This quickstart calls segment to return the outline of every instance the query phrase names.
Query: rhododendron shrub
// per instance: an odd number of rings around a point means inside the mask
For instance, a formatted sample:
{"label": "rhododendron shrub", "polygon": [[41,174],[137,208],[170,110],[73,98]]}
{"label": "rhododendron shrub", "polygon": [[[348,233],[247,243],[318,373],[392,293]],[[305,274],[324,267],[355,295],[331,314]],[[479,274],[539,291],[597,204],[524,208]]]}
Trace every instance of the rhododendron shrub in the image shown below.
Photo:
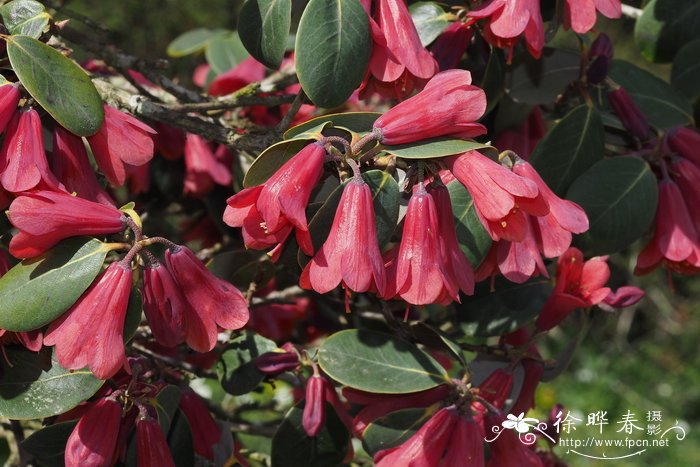
{"label": "rhododendron shrub", "polygon": [[[43,465],[62,459],[66,466],[157,465],[356,465],[404,466],[565,465],[568,453],[555,447],[558,434],[545,430],[522,441],[528,425],[562,411],[548,382],[563,372],[593,323],[615,323],[620,309],[646,306],[643,275],[655,272],[672,283],[700,271],[700,135],[692,116],[700,88],[685,76],[694,48],[677,53],[670,84],[645,70],[659,70],[615,59],[615,44],[597,14],[614,20],[630,9],[617,0],[568,0],[556,3],[533,0],[489,0],[443,3],[371,0],[242,1],[231,29],[200,28],[173,39],[166,51],[174,61],[188,54],[198,63],[189,76],[172,75],[163,63],[128,55],[75,28],[75,22],[95,23],[53,4],[13,0],[1,6],[3,75],[0,84],[0,207],[0,412],[19,444],[17,465]],[[672,46],[647,34],[636,38],[650,59],[667,63],[685,43],[680,33]],[[644,9],[640,29],[655,11]]]}

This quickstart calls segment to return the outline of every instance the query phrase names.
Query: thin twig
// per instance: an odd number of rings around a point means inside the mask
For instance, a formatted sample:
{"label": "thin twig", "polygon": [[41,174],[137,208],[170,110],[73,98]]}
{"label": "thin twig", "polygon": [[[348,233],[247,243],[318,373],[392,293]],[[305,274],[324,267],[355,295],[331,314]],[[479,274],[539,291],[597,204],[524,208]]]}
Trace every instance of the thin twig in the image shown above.
{"label": "thin twig", "polygon": [[290,126],[294,118],[303,104],[305,99],[305,94],[302,88],[295,97],[289,110],[277,126],[276,129],[279,133],[284,133]]}

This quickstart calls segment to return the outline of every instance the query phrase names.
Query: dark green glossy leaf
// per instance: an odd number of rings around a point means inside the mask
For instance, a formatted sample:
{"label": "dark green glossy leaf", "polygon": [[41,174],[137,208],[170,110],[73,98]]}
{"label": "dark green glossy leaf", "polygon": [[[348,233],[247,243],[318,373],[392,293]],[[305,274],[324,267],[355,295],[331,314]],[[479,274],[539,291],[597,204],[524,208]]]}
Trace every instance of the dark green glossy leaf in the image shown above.
{"label": "dark green glossy leaf", "polygon": [[242,42],[251,55],[269,68],[277,69],[280,65],[285,53],[287,37],[290,29],[292,4],[292,0],[246,0],[239,13],[238,29]]}
{"label": "dark green glossy leaf", "polygon": [[0,416],[12,419],[39,419],[63,413],[92,396],[102,385],[104,381],[96,379],[89,370],[68,370],[61,367],[48,347],[37,353],[18,347],[5,347],[6,358],[0,359],[0,371],[3,376],[0,382]]}
{"label": "dark green glossy leaf", "polygon": [[124,342],[127,343],[133,338],[142,320],[143,305],[142,304],[142,293],[138,288],[134,287],[131,291],[127,308],[127,312],[123,332]]}
{"label": "dark green glossy leaf", "polygon": [[6,465],[9,459],[12,454],[7,438],[0,438],[0,464]]}
{"label": "dark green glossy leaf", "polygon": [[321,126],[325,122],[330,122],[332,126],[345,128],[359,134],[371,132],[374,121],[382,114],[377,112],[346,112],[348,113],[331,114],[320,116],[307,121],[289,129],[284,135],[284,139],[286,140],[301,136],[301,134],[310,131],[310,129]]}
{"label": "dark green glossy leaf", "polygon": [[526,51],[515,57],[510,69],[506,75],[506,91],[515,102],[537,105],[552,103],[568,84],[577,79],[579,74],[580,59],[578,54],[565,50],[545,48],[540,59],[534,59]]}
{"label": "dark green glossy leaf", "polygon": [[431,349],[440,351],[457,359],[463,367],[467,367],[467,363],[465,359],[462,351],[458,344],[438,330],[431,326],[423,322],[418,322],[411,325],[411,329],[413,340]]}
{"label": "dark green glossy leaf", "polygon": [[316,437],[309,437],[304,430],[302,423],[303,405],[293,407],[287,414],[275,433],[272,442],[272,467],[323,467],[341,465],[347,453],[350,437],[348,430],[341,421],[332,407],[326,403],[326,423]]}
{"label": "dark green glossy leaf", "polygon": [[492,48],[480,86],[485,91],[487,98],[487,107],[484,114],[489,114],[499,102],[505,91],[505,76],[506,64],[504,55],[501,49]]}
{"label": "dark green glossy leaf", "polygon": [[459,181],[454,181],[446,185],[449,191],[455,222],[458,241],[461,249],[474,269],[478,267],[486,256],[492,244],[492,240],[488,233],[481,223],[475,210],[473,201],[467,189]]}
{"label": "dark green glossy leaf", "polygon": [[64,467],[64,456],[66,443],[77,423],[77,420],[70,421],[51,425],[34,432],[21,443],[21,447],[35,458],[35,461],[42,467]]}
{"label": "dark green glossy leaf", "polygon": [[589,231],[575,238],[575,245],[584,250],[586,256],[609,254],[622,250],[643,235],[650,226],[654,218],[658,199],[657,179],[646,162],[638,158],[626,156],[618,156],[613,158],[603,159],[582,175],[573,183],[566,197],[582,206],[588,215],[590,227]]}
{"label": "dark green glossy leaf", "polygon": [[422,44],[425,48],[434,41],[444,30],[450,23],[450,15],[443,10],[436,2],[422,1],[411,5],[409,9],[413,21],[420,38]]}
{"label": "dark green glossy leaf", "polygon": [[457,305],[457,318],[463,331],[468,336],[477,336],[486,337],[503,335],[512,332],[531,321],[538,315],[551,292],[552,288],[549,280],[541,277],[530,280],[522,284],[514,284],[499,276],[496,281],[492,292],[491,285],[488,280],[477,285],[474,296],[463,298],[462,303]]}
{"label": "dark green glossy leaf", "polygon": [[448,378],[446,371],[431,356],[412,344],[387,334],[374,331],[353,329],[336,333],[326,339],[319,351],[319,363],[326,374],[343,385],[368,392],[396,394],[422,391],[443,384]]}
{"label": "dark green glossy leaf", "polygon": [[277,346],[273,341],[251,332],[247,332],[231,340],[222,354],[216,369],[223,388],[232,395],[241,395],[250,392],[264,379],[264,374],[260,372],[254,364],[254,360],[261,354],[275,350]]}
{"label": "dark green glossy leaf", "polygon": [[634,101],[639,107],[652,125],[660,129],[667,129],[677,126],[687,125],[693,122],[691,105],[687,98],[678,92],[666,82],[646,71],[628,62],[620,60],[614,60],[609,71],[609,77],[625,88]]}
{"label": "dark green glossy leaf", "polygon": [[24,261],[16,265],[0,279],[0,328],[12,331],[27,331],[39,328],[57,318],[73,305],[94,280],[101,270],[107,251],[103,243],[95,239],[82,237],[65,240],[41,257]]}
{"label": "dark green glossy leaf", "polygon": [[363,434],[362,440],[364,449],[371,455],[376,454],[379,450],[388,449],[400,445],[416,433],[419,428],[436,412],[432,406],[427,408],[413,408],[400,410],[389,414],[374,421],[368,425]]}
{"label": "dark green glossy leaf", "polygon": [[172,57],[182,57],[203,50],[212,39],[225,35],[230,32],[224,29],[218,29],[198,28],[186,32],[174,39],[167,47],[167,54]]}
{"label": "dark green glossy leaf", "polygon": [[700,95],[700,60],[697,59],[700,57],[700,40],[695,40],[684,45],[677,54],[674,59],[671,74],[671,83],[675,89],[678,89],[690,98],[697,99]]}
{"label": "dark green glossy leaf", "polygon": [[[398,184],[389,173],[378,170],[372,170],[362,174],[363,179],[367,182],[372,192],[378,243],[380,250],[388,243],[398,222],[399,210],[399,200],[400,196]],[[314,247],[314,252],[319,250],[328,236],[345,186],[345,183],[334,190],[311,219],[309,229]],[[299,251],[298,258],[299,264],[304,267],[310,258]]]}
{"label": "dark green glossy leaf", "polygon": [[700,3],[695,0],[651,0],[645,7],[641,16],[637,19],[634,32],[635,39],[642,53],[647,59],[658,62],[670,62],[681,47],[689,41],[700,38]]}
{"label": "dark green glossy leaf", "polygon": [[176,466],[179,467],[190,467],[195,465],[195,457],[193,441],[193,436],[189,422],[182,412],[177,410],[170,431],[167,437],[167,441]]}
{"label": "dark green glossy leaf", "polygon": [[104,118],[102,100],[90,78],[82,68],[53,48],[29,36],[12,36],[7,39],[7,53],[12,67],[23,86],[40,105],[59,123],[69,131],[79,136],[89,136],[94,134],[101,128]]}
{"label": "dark green glossy leaf", "polygon": [[371,52],[371,42],[369,25],[366,13],[357,0],[310,0],[302,15],[297,32],[295,50],[296,69],[299,80],[307,96],[319,107],[331,108],[342,104],[362,82]]}
{"label": "dark green glossy leaf", "polygon": [[471,150],[488,151],[496,151],[490,145],[474,141],[445,137],[441,137],[400,145],[388,146],[384,146],[384,151],[390,154],[406,159],[420,159],[437,158],[464,153]]}
{"label": "dark green glossy leaf", "polygon": [[34,38],[38,38],[43,34],[48,31],[51,17],[46,11],[44,5],[39,2],[31,0],[15,0],[5,4],[0,7],[0,16],[2,16],[3,22],[9,33],[13,35],[26,35]]}
{"label": "dark green glossy leaf", "polygon": [[314,139],[291,139],[278,142],[267,148],[256,158],[247,172],[244,178],[243,184],[246,188],[263,184],[269,178],[290,159],[300,151],[305,146],[314,141]]}
{"label": "dark green glossy leaf", "polygon": [[604,144],[604,132],[602,120],[600,114],[593,106],[581,105],[571,111],[551,129],[537,145],[533,152],[530,161],[547,184],[558,196],[562,197],[575,179],[597,162],[603,158]]}
{"label": "dark green glossy leaf", "polygon": [[174,421],[181,397],[181,390],[176,386],[172,385],[168,385],[161,389],[156,397],[157,404],[156,408],[159,425],[164,433],[168,433],[173,422]]}
{"label": "dark green glossy leaf", "polygon": [[252,250],[238,250],[221,253],[215,256],[207,264],[207,268],[216,276],[233,284],[242,290],[247,289],[251,282],[265,283],[273,277],[274,273],[274,266],[268,255],[263,252]]}
{"label": "dark green glossy leaf", "polygon": [[233,68],[249,56],[240,39],[236,33],[224,36],[218,36],[207,42],[205,53],[206,60],[216,75],[223,73]]}

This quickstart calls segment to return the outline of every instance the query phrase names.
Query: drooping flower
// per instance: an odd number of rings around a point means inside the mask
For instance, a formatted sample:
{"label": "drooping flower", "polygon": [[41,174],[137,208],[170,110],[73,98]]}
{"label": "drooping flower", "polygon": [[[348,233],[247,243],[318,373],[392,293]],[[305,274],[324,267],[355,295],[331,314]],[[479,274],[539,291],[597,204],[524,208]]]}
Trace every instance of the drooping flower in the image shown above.
{"label": "drooping flower", "polygon": [[308,379],[305,392],[305,403],[303,411],[302,422],[304,429],[308,436],[313,437],[317,436],[325,424],[326,414],[325,400],[326,386],[330,384],[325,378],[319,375],[315,375]]}
{"label": "drooping flower", "polygon": [[143,309],[155,339],[163,345],[170,347],[180,344],[184,341],[187,333],[186,324],[188,313],[192,313],[186,300],[182,295],[178,285],[166,267],[160,264],[153,265],[147,264],[143,269]]}
{"label": "drooping flower", "polygon": [[674,127],[667,134],[668,147],[682,157],[692,162],[698,167],[700,167],[700,134],[691,129],[683,127]]}
{"label": "drooping flower", "polygon": [[78,466],[99,467],[111,465],[117,444],[122,408],[120,404],[114,400],[102,398],[91,404],[90,408],[84,413],[73,430],[67,442],[64,456],[65,466]]}
{"label": "drooping flower", "polygon": [[[440,230],[437,209],[433,198],[421,183],[416,186],[409,202],[405,218],[402,237],[396,260],[396,280],[395,293],[410,304],[419,305],[437,303],[448,303],[452,301],[459,301],[458,286],[449,273],[441,252],[441,241],[439,237]],[[393,291],[392,287],[386,288]]]}
{"label": "drooping flower", "polygon": [[436,205],[439,224],[439,234],[441,253],[445,266],[446,272],[458,286],[462,292],[468,295],[473,294],[474,288],[474,275],[471,265],[460,248],[457,238],[453,212],[449,192],[444,185],[430,185],[430,193],[434,200]]}
{"label": "drooping flower", "polygon": [[536,58],[540,57],[544,43],[544,29],[540,9],[540,0],[492,0],[470,11],[468,16],[477,19],[488,18],[488,22],[484,30],[484,36],[488,42],[498,47],[510,49],[509,60],[512,54],[512,50],[521,35],[523,35],[528,49],[531,55]]}
{"label": "drooping flower", "polygon": [[297,297],[291,299],[291,303],[261,303],[251,307],[248,328],[261,335],[277,342],[291,338],[298,324],[306,318],[313,309],[313,302],[307,297]]}
{"label": "drooping flower", "polygon": [[88,366],[98,379],[106,379],[114,375],[126,363],[123,335],[124,324],[131,289],[132,275],[131,268],[115,261],[100,275],[72,307],[50,325],[44,338],[44,344],[48,346],[56,345],[55,352],[57,360],[64,368],[75,370]]}
{"label": "drooping flower", "polygon": [[618,18],[621,16],[621,0],[566,0],[564,7],[564,26],[566,29],[570,28],[580,34],[584,34],[591,30],[594,26],[597,18],[596,11],[611,19]]}
{"label": "drooping flower", "polygon": [[126,179],[125,163],[137,166],[150,161],[153,156],[154,146],[152,135],[156,133],[152,128],[130,115],[104,104],[105,117],[103,125],[96,134],[87,138],[98,166],[112,184],[119,186],[123,185]]}
{"label": "drooping flower", "polygon": [[483,434],[480,426],[474,419],[463,415],[458,418],[453,428],[453,432],[451,436],[444,456],[441,462],[440,466],[445,467],[461,465],[472,467],[484,467],[485,463],[485,459],[483,443]]}
{"label": "drooping flower", "polygon": [[627,132],[634,136],[642,141],[646,141],[649,137],[651,133],[649,123],[646,117],[628,93],[624,87],[619,88],[608,92],[607,97],[612,108]]}
{"label": "drooping flower", "polygon": [[188,133],[186,139],[184,150],[186,173],[184,183],[184,193],[197,197],[204,196],[212,190],[215,184],[225,186],[230,185],[232,179],[232,175],[230,167],[222,161],[217,158],[209,145],[204,139],[197,135]]}
{"label": "drooping flower", "polygon": [[72,196],[64,192],[39,191],[23,194],[15,199],[10,206],[8,216],[11,222],[20,232],[10,241],[10,253],[17,258],[29,258],[39,255],[65,238],[81,235],[97,235],[121,232],[124,228],[125,218],[119,209]]}
{"label": "drooping flower", "polygon": [[461,59],[465,52],[473,36],[474,32],[473,28],[467,23],[459,21],[455,21],[448,26],[438,37],[433,44],[431,48],[431,53],[438,63],[440,71],[443,71],[457,68]]}
{"label": "drooping flower", "polygon": [[188,346],[199,352],[206,352],[213,349],[217,341],[218,327],[231,330],[240,329],[247,323],[249,316],[248,305],[242,293],[230,283],[215,277],[194,254],[191,250],[184,246],[180,246],[175,249],[166,250],[166,260],[168,268],[189,305],[189,312],[185,314],[187,332],[186,341]]}
{"label": "drooping flower", "polygon": [[114,202],[99,183],[90,165],[86,149],[81,138],[72,134],[59,125],[55,125],[53,136],[53,152],[51,160],[51,167],[56,177],[65,187],[69,193],[76,193],[79,197],[114,207]]}
{"label": "drooping flower", "polygon": [[537,320],[536,325],[539,330],[549,330],[558,324],[575,309],[589,307],[600,303],[610,294],[611,289],[605,286],[610,276],[610,270],[606,261],[602,258],[596,257],[584,262],[582,251],[575,248],[570,248],[557,260],[556,285]]}
{"label": "drooping flower", "polygon": [[27,349],[33,352],[38,352],[42,349],[43,334],[41,329],[31,331],[19,332],[13,332],[0,329],[0,346],[7,344],[15,344],[17,343],[23,346]]}
{"label": "drooping flower", "polygon": [[8,126],[4,141],[0,153],[0,181],[4,189],[9,192],[18,193],[34,189],[53,190],[62,190],[59,182],[49,168],[43,143],[41,120],[37,111],[30,107],[25,107],[14,115]]}
{"label": "drooping flower", "polygon": [[149,416],[136,419],[137,462],[139,466],[145,466],[174,467],[175,464],[164,434],[157,420]]}
{"label": "drooping flower", "polygon": [[324,244],[304,269],[299,284],[305,288],[312,288],[320,293],[326,293],[338,286],[342,282],[349,289],[356,292],[363,292],[372,289],[383,295],[386,281],[383,262],[377,240],[375,216],[371,191],[369,187],[360,176],[356,176],[345,187],[329,234]]}
{"label": "drooping flower", "polygon": [[534,216],[543,216],[549,213],[549,208],[535,182],[519,175],[475,151],[470,151],[461,155],[445,159],[448,167],[454,175],[468,190],[473,200],[476,211],[493,240],[507,240],[513,242],[523,242],[528,231],[527,213]]}
{"label": "drooping flower", "polygon": [[476,122],[483,114],[486,108],[486,97],[484,91],[477,87],[471,85],[471,74],[465,70],[451,70],[435,74],[422,91],[392,108],[377,119],[373,126],[380,142],[387,145],[403,144],[447,135],[463,138],[469,138],[483,134],[487,131],[484,126]]}
{"label": "drooping flower", "polygon": [[217,444],[221,438],[222,433],[220,428],[212,417],[203,400],[193,391],[188,387],[182,389],[182,395],[180,401],[180,407],[190,425],[193,438],[194,449],[195,453],[210,460],[214,458],[213,446]]}
{"label": "drooping flower", "polygon": [[0,85],[0,133],[4,132],[8,124],[12,119],[17,111],[17,106],[21,97],[21,93],[19,90],[19,83],[7,83]]}
{"label": "drooping flower", "polygon": [[426,422],[413,436],[397,447],[380,451],[375,454],[374,459],[377,467],[403,466],[424,467],[433,467],[438,465],[451,439],[455,426],[461,416],[454,407],[447,407],[441,409]]}
{"label": "drooping flower", "polygon": [[411,93],[415,87],[420,87],[438,71],[437,63],[423,46],[407,6],[405,0],[378,0],[375,4],[375,15],[372,19],[369,2],[363,4],[369,17],[373,46],[367,74],[360,89],[361,98],[369,97],[372,92],[377,92],[386,97],[401,98]]}
{"label": "drooping flower", "polygon": [[645,274],[656,268],[663,261],[668,268],[681,273],[693,273],[700,270],[700,245],[698,236],[682,193],[676,183],[669,179],[659,181],[659,199],[656,212],[655,229],[653,237],[644,249],[640,252],[635,269],[635,274]]}

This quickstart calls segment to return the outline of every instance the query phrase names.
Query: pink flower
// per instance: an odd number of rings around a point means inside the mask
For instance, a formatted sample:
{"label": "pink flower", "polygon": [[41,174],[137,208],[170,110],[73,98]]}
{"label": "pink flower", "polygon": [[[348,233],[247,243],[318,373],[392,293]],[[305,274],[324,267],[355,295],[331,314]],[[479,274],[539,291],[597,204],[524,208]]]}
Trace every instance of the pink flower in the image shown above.
{"label": "pink flower", "polygon": [[700,134],[693,130],[683,127],[677,127],[670,130],[667,134],[669,148],[682,157],[692,162],[698,167],[700,167]]}
{"label": "pink flower", "polygon": [[219,96],[229,94],[236,91],[250,83],[261,81],[265,76],[266,70],[265,66],[252,57],[249,57],[233,68],[217,76],[210,84],[208,90],[208,94],[215,96]]}
{"label": "pink flower", "polygon": [[403,466],[422,467],[433,467],[438,465],[451,439],[455,426],[461,416],[453,406],[441,409],[426,422],[413,436],[397,447],[380,451],[375,454],[374,459],[377,467]]}
{"label": "pink flower", "polygon": [[485,28],[484,35],[489,42],[499,47],[510,49],[509,60],[514,46],[520,36],[524,35],[527,47],[533,57],[539,58],[544,44],[544,31],[539,0],[492,0],[469,12],[469,17],[479,19],[488,18],[488,22]]}
{"label": "pink flower", "polygon": [[329,234],[324,244],[304,269],[299,284],[305,288],[312,288],[320,293],[326,293],[335,288],[342,281],[345,287],[356,292],[365,292],[371,289],[376,290],[381,296],[384,292],[386,281],[383,262],[377,240],[375,217],[371,190],[361,177],[356,176],[345,187]]}
{"label": "pink flower", "polygon": [[212,190],[215,184],[225,186],[230,185],[232,178],[230,166],[217,158],[209,145],[204,139],[199,136],[187,133],[184,150],[186,171],[184,186],[184,194],[199,197],[204,196]]}
{"label": "pink flower", "polygon": [[66,466],[102,467],[112,464],[116,448],[122,413],[121,405],[117,401],[103,398],[91,404],[89,408],[80,419],[68,439],[65,450],[64,459]]}
{"label": "pink flower", "polygon": [[622,286],[615,291],[610,293],[603,301],[604,304],[614,308],[623,308],[632,306],[640,301],[645,296],[645,292],[639,288],[634,286]]}
{"label": "pink flower", "polygon": [[454,175],[469,191],[478,214],[493,240],[505,239],[514,242],[522,242],[528,232],[528,224],[526,215],[543,216],[549,213],[548,204],[540,193],[537,183],[519,175],[475,151],[470,151],[458,156],[452,157],[446,160],[448,166]]}
{"label": "pink flower", "polygon": [[575,248],[570,248],[561,256],[557,262],[556,284],[551,296],[545,304],[541,313],[536,322],[538,330],[546,331],[557,325],[575,309],[589,307],[601,303],[611,292],[610,288],[604,287],[610,276],[610,270],[605,259],[596,257],[584,262],[582,252]]}
{"label": "pink flower", "polygon": [[370,16],[369,3],[364,5],[369,18],[373,43],[373,49],[366,77],[360,89],[361,98],[365,98],[375,91],[387,97],[400,98],[410,94],[416,86],[429,79],[438,71],[437,63],[423,46],[408,9],[405,0],[378,0],[375,5],[375,20]]}
{"label": "pink flower", "polygon": [[56,358],[62,366],[68,369],[75,370],[88,366],[98,379],[106,379],[114,375],[126,363],[123,336],[123,330],[132,282],[132,273],[130,268],[116,262],[111,264],[93,283],[74,305],[50,325],[44,338],[44,344],[50,346],[55,345]]}
{"label": "pink flower", "polygon": [[587,215],[579,205],[571,201],[562,199],[552,192],[532,166],[520,158],[513,167],[513,173],[535,182],[541,196],[546,202],[549,207],[549,213],[536,219],[536,228],[538,243],[545,257],[550,258],[560,256],[571,245],[572,233],[580,234],[588,230],[589,226]]}
{"label": "pink flower", "polygon": [[189,311],[185,314],[187,331],[186,342],[190,347],[199,352],[206,352],[213,349],[217,341],[218,327],[231,330],[240,329],[248,322],[249,314],[247,302],[239,290],[231,284],[214,276],[196,256],[188,248],[181,246],[176,249],[170,249],[166,251],[166,260],[168,268],[189,305]]}
{"label": "pink flower", "polygon": [[620,0],[566,0],[564,11],[564,27],[567,29],[571,28],[576,32],[580,34],[584,34],[592,29],[596,22],[596,10],[608,18],[619,18],[621,15],[621,4]]}
{"label": "pink flower", "polygon": [[[407,212],[405,217],[402,237],[396,261],[396,294],[409,303],[416,305],[420,305],[436,303],[448,303],[454,300],[459,302],[458,287],[447,268],[441,252],[441,241],[439,235],[440,230],[437,210],[434,199],[425,189],[423,185],[419,184],[414,187],[414,192],[409,201]],[[392,287],[387,288],[393,291]]]}
{"label": "pink flower", "polygon": [[153,265],[147,264],[143,269],[143,309],[156,341],[165,346],[172,347],[183,342],[186,336],[187,331],[186,327],[187,313],[192,313],[186,300],[182,295],[178,285],[166,267],[159,264]]}
{"label": "pink flower", "polygon": [[21,97],[21,93],[19,90],[19,83],[7,83],[0,86],[0,134],[6,129],[8,124],[12,119],[17,111],[17,106]]}
{"label": "pink flower", "polygon": [[145,466],[174,467],[175,464],[164,434],[158,422],[154,418],[147,416],[146,418],[137,418],[136,425],[137,460],[138,466]]}
{"label": "pink flower", "polygon": [[187,419],[191,428],[195,453],[208,459],[212,460],[214,456],[213,447],[218,443],[221,438],[221,430],[210,414],[203,400],[193,391],[188,387],[182,389],[182,395],[180,401],[180,408]]}
{"label": "pink flower", "polygon": [[115,109],[104,104],[105,119],[102,126],[96,134],[87,138],[98,166],[112,184],[119,186],[123,185],[126,179],[126,170],[124,164],[141,165],[149,161],[153,156],[154,143],[151,135],[157,133],[152,128],[128,114]]}
{"label": "pink flower", "polygon": [[434,200],[437,209],[439,225],[439,234],[441,255],[445,264],[446,273],[451,277],[453,282],[458,285],[462,292],[468,295],[473,294],[474,288],[474,276],[472,267],[460,247],[457,238],[453,212],[449,192],[444,185],[430,186],[430,193]]}
{"label": "pink flower", "polygon": [[15,193],[27,191],[32,189],[61,190],[60,184],[49,168],[43,143],[41,120],[39,115],[32,107],[25,107],[13,117],[9,124],[0,153],[0,180],[3,186],[7,191]]}
{"label": "pink flower", "polygon": [[457,418],[444,456],[439,466],[446,467],[462,465],[472,467],[484,467],[485,463],[485,457],[483,443],[483,435],[480,425],[472,418],[464,415]]}
{"label": "pink flower", "polygon": [[59,125],[55,125],[53,136],[53,156],[51,160],[51,167],[55,175],[69,193],[76,193],[79,197],[105,205],[114,206],[114,202],[99,183],[90,164],[87,152],[81,138],[72,134]]}
{"label": "pink flower", "polygon": [[260,187],[249,188],[238,193],[227,200],[228,206],[224,215],[225,222],[232,226],[243,226],[253,240],[259,240],[267,246],[274,244],[273,240],[283,242],[289,232],[291,223],[295,228],[297,240],[303,252],[309,256],[313,255],[313,247],[308,229],[305,211],[312,191],[322,175],[325,156],[325,150],[322,145],[315,143],[306,146],[279,169]]}
{"label": "pink flower", "polygon": [[683,196],[677,184],[669,179],[659,181],[659,198],[655,222],[656,226],[653,238],[639,254],[634,274],[644,274],[654,269],[663,261],[668,268],[681,273],[693,273],[700,270],[700,261],[699,238]]}
{"label": "pink flower", "polygon": [[13,256],[20,258],[29,258],[39,255],[65,238],[82,235],[97,235],[121,232],[124,228],[124,215],[116,208],[75,197],[63,192],[39,191],[22,194],[12,202],[7,216],[19,232],[10,242],[10,251]]}
{"label": "pink flower", "polygon": [[469,138],[486,133],[485,126],[474,122],[482,116],[486,108],[486,95],[480,88],[471,85],[471,74],[465,70],[449,70],[435,75],[420,93],[400,103],[378,118],[373,126],[380,142],[386,145],[395,145],[443,136],[452,136],[462,138]]}

